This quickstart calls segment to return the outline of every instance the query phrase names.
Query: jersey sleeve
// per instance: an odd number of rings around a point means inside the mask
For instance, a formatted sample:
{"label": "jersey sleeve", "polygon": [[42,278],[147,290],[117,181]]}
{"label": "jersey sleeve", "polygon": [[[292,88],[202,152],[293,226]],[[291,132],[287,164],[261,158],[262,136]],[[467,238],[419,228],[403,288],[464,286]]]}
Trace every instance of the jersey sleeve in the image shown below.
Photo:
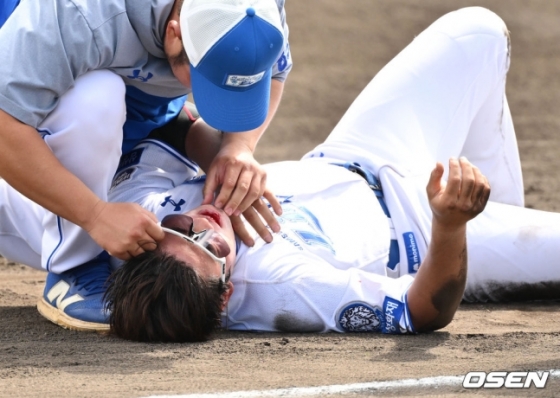
{"label": "jersey sleeve", "polygon": [[76,8],[73,2],[41,1],[22,1],[0,30],[0,108],[17,119],[36,128],[55,107],[59,97],[72,87],[75,79],[86,71],[99,66],[100,56],[94,35],[82,15]]}
{"label": "jersey sleeve", "polygon": [[285,7],[284,6],[285,0],[277,0],[279,10],[283,29],[284,37],[284,43],[282,52],[279,57],[277,61],[273,66],[272,71],[272,78],[284,82],[292,68],[293,65],[288,38],[289,38],[289,28],[287,24]]}
{"label": "jersey sleeve", "polygon": [[241,265],[244,269],[235,271],[232,281],[236,289],[228,307],[228,319],[223,321],[230,329],[245,330],[291,332],[377,332],[394,334],[415,333],[408,309],[407,292],[413,280],[411,276],[406,276],[396,279],[355,268],[344,270],[334,268],[324,262],[293,252],[285,251],[286,255],[281,259],[271,262],[271,253],[264,253],[259,259],[246,257],[236,263],[236,267]]}

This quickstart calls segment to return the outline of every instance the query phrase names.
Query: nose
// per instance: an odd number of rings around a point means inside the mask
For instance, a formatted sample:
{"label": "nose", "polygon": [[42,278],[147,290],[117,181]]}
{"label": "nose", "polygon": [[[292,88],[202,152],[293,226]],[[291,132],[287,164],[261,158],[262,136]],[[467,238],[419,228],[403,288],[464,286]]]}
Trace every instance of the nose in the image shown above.
{"label": "nose", "polygon": [[197,218],[193,218],[193,229],[194,233],[204,231],[202,230],[214,229],[214,227],[209,220],[203,217],[195,217]]}

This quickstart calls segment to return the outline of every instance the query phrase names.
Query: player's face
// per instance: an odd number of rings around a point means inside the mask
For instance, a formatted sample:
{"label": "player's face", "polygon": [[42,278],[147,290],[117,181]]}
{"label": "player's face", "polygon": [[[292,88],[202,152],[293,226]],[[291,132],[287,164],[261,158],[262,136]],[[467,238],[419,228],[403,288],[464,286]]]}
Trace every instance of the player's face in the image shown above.
{"label": "player's face", "polygon": [[174,75],[181,84],[187,88],[191,88],[191,84],[190,63],[188,59],[187,55],[183,47],[176,53],[174,54],[168,54],[167,58],[171,66],[172,71]]}
{"label": "player's face", "polygon": [[[230,272],[235,261],[235,238],[229,217],[221,210],[211,205],[203,205],[186,213],[167,216],[162,221],[162,226],[187,235],[191,227],[194,232],[199,232],[205,230],[212,230],[213,234],[208,241],[208,247],[215,256],[226,259],[226,273]],[[221,265],[200,247],[185,240],[177,235],[166,234],[165,238],[158,244],[158,249],[192,266],[199,275],[205,279],[210,278],[219,278],[221,274]]]}

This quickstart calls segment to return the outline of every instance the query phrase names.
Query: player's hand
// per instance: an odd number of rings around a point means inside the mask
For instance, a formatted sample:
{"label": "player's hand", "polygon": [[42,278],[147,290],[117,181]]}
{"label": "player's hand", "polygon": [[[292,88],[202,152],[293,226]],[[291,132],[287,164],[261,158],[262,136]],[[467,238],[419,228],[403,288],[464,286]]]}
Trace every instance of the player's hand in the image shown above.
{"label": "player's hand", "polygon": [[[276,197],[266,188],[263,197],[270,203],[270,208],[261,198],[255,201],[246,211],[241,214],[260,236],[264,240],[268,243],[272,242],[273,237],[270,231],[276,232],[280,232],[280,226],[276,218],[270,209],[271,207],[276,215],[282,215],[282,208]],[[243,221],[240,216],[230,216],[234,231],[244,244],[250,247],[254,246],[254,241],[251,235],[247,230]],[[267,228],[267,224],[270,229]]]}
{"label": "player's hand", "polygon": [[[241,142],[233,141],[223,146],[213,160],[208,171],[205,185],[203,189],[203,204],[212,204],[225,211],[228,216],[238,216],[247,210],[256,201],[264,195],[266,184],[266,171],[254,158],[251,148]],[[214,200],[214,195],[219,192]]]}
{"label": "player's hand", "polygon": [[487,203],[490,193],[490,185],[488,181],[478,168],[472,165],[466,158],[462,157],[458,160],[452,157],[449,161],[449,176],[446,183],[441,180],[444,170],[443,165],[438,162],[435,168],[432,172],[427,187],[427,191],[428,197],[434,218],[442,225],[452,227],[457,227],[463,225],[483,211]]}
{"label": "player's hand", "polygon": [[148,250],[155,250],[158,242],[164,238],[164,233],[158,223],[156,216],[135,203],[112,203],[100,201],[95,209],[92,219],[84,228],[97,243],[111,255],[123,260],[127,260]]}

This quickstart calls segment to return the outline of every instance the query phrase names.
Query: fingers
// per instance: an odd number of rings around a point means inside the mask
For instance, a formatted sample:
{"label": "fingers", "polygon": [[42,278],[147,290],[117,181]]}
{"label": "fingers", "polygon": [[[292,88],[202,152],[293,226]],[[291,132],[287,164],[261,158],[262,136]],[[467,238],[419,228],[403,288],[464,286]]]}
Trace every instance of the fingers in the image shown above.
{"label": "fingers", "polygon": [[234,231],[238,237],[242,240],[244,244],[250,247],[254,246],[254,241],[250,234],[245,227],[245,225],[240,216],[231,216],[230,218],[232,225]]}
{"label": "fingers", "polygon": [[480,212],[484,210],[489,198],[491,190],[490,185],[487,179],[478,168],[473,166],[473,171],[476,182],[475,186],[472,193],[472,201],[474,205],[476,211]]}
{"label": "fingers", "polygon": [[158,242],[162,240],[166,236],[160,225],[158,221],[156,216],[149,212],[149,214],[153,215],[153,222],[149,224],[146,228],[146,233],[148,236],[138,240],[138,242],[141,246],[143,242],[149,242],[153,241]]}
{"label": "fingers", "polygon": [[263,196],[269,203],[273,210],[275,214],[279,216],[282,215],[283,210],[280,203],[274,194],[267,188],[263,194]]}
{"label": "fingers", "polygon": [[107,203],[97,217],[92,228],[88,231],[93,239],[112,256],[125,260],[149,250],[155,250],[158,242],[164,238],[164,233],[157,221],[157,217],[152,213],[142,208],[140,205],[131,203]]}
{"label": "fingers", "polygon": [[[230,206],[237,209],[233,213],[238,216],[247,209],[264,194],[264,188],[266,185],[266,175],[263,176],[259,175],[255,175],[251,172],[243,172],[239,179],[236,188],[229,201],[226,205],[226,209]],[[252,180],[251,181],[249,188],[246,188],[246,182],[242,180],[243,178]]]}
{"label": "fingers", "polygon": [[464,156],[458,159],[454,158],[450,158],[449,163],[449,174],[447,182],[442,182],[443,167],[438,163],[432,173],[427,188],[428,196],[433,215],[439,222],[449,226],[454,226],[463,225],[484,210],[490,194],[490,186],[487,179],[478,168],[469,162]]}
{"label": "fingers", "polygon": [[437,162],[435,167],[431,173],[429,181],[426,189],[429,198],[431,198],[438,194],[442,189],[442,181],[441,181],[444,171],[443,165],[439,162]]}
{"label": "fingers", "polygon": [[449,173],[445,190],[445,195],[453,201],[454,199],[458,198],[461,190],[461,186],[462,180],[461,171],[459,161],[455,158],[449,158]]}
{"label": "fingers", "polygon": [[280,232],[280,225],[266,204],[262,200],[258,200],[248,209],[243,214],[243,215],[248,223],[252,226],[261,238],[268,243],[272,242],[273,238],[272,234],[268,228],[267,225],[275,232]]}
{"label": "fingers", "polygon": [[[274,232],[279,232],[281,228],[279,223],[275,216],[272,212],[268,206],[263,200],[259,199],[259,200],[253,203],[253,207],[246,210],[246,212],[253,209],[264,219],[264,223]],[[263,235],[259,233],[260,236],[264,239]],[[245,217],[247,217],[244,212]],[[252,223],[250,224],[254,227]]]}
{"label": "fingers", "polygon": [[464,157],[459,158],[459,165],[461,169],[461,183],[459,192],[458,197],[458,202],[461,209],[467,211],[471,209],[474,202],[472,197],[476,182],[474,170],[473,171],[474,166]]}
{"label": "fingers", "polygon": [[[280,225],[274,214],[267,203],[263,199],[259,199],[252,203],[254,204],[242,213],[245,219],[265,242],[270,243],[274,239],[270,230],[278,233],[281,229]],[[254,246],[254,241],[246,229],[240,216],[234,215],[230,217],[235,232],[246,245],[250,246]],[[274,206],[278,208],[273,211],[277,214],[282,212],[280,204],[271,192],[267,190],[265,193],[266,197],[270,198],[274,202]]]}
{"label": "fingers", "polygon": [[[238,216],[246,210],[258,199],[264,194],[266,183],[266,174],[263,169],[256,169],[252,167],[242,167],[242,165],[232,165],[227,168],[217,196],[214,200],[214,205],[219,208],[223,208],[228,216],[234,215]],[[211,175],[205,186],[203,191],[204,197],[203,204],[212,203],[213,195],[211,190],[218,186],[216,179]]]}
{"label": "fingers", "polygon": [[272,235],[257,213],[253,208],[248,208],[243,214],[248,223],[253,227],[258,234],[265,242],[270,243],[273,239]]}
{"label": "fingers", "polygon": [[209,171],[206,175],[206,180],[203,189],[203,199],[202,204],[211,204],[214,200],[214,195],[219,186],[219,182],[217,176],[217,167],[210,167]]}

